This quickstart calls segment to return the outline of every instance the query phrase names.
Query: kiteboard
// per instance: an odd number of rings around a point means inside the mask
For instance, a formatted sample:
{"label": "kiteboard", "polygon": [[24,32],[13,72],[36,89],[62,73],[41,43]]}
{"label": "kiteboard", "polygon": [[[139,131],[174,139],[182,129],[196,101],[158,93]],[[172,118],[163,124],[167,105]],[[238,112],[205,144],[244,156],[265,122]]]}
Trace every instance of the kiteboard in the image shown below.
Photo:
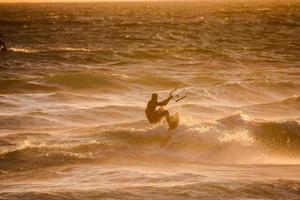
{"label": "kiteboard", "polygon": [[170,119],[169,130],[172,130],[178,127],[180,120],[180,118],[178,112],[174,113],[176,114],[170,116]]}

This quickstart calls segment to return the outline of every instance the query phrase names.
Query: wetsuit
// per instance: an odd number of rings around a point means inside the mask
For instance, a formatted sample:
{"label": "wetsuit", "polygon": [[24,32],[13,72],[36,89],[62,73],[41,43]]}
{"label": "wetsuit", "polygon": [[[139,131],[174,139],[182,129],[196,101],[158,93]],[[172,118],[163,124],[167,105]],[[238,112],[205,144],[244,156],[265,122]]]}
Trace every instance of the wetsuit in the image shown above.
{"label": "wetsuit", "polygon": [[170,96],[169,98],[168,98],[161,102],[158,102],[150,100],[147,105],[147,107],[145,111],[147,118],[148,119],[150,123],[158,123],[164,116],[169,115],[168,111],[164,110],[162,107],[156,110],[156,107],[159,106],[163,106],[167,105],[171,98]]}

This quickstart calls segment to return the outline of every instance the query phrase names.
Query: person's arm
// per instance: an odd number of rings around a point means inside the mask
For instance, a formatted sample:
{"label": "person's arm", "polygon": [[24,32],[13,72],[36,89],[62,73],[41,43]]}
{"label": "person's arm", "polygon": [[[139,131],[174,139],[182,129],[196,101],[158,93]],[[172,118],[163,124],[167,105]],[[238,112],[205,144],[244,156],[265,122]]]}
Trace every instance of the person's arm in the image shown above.
{"label": "person's arm", "polygon": [[170,95],[168,98],[163,101],[159,102],[157,102],[157,105],[160,106],[164,106],[168,104],[168,103],[172,97]]}

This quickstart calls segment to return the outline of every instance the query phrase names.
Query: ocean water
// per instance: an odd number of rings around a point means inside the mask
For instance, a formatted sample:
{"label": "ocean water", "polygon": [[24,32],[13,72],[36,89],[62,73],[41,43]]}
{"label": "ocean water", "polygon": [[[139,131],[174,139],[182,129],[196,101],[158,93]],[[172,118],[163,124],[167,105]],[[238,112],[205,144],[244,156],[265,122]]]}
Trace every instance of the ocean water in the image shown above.
{"label": "ocean water", "polygon": [[[80,3],[0,4],[0,29],[9,50],[0,55],[0,199],[47,199],[180,199],[294,199],[300,199],[300,5],[300,1],[292,1],[164,2]],[[181,120],[178,129],[169,132],[165,122],[154,125],[147,122],[143,111],[152,93],[157,92],[162,101],[175,86],[187,98],[179,102],[171,101],[166,108],[172,113],[179,112]]]}

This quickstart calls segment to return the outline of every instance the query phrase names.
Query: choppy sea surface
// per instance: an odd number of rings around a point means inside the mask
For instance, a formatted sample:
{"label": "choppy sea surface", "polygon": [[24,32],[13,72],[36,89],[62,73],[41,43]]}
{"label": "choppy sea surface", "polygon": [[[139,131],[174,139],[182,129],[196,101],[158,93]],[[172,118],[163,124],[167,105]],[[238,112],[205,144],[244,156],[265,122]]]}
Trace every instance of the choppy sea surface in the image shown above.
{"label": "choppy sea surface", "polygon": [[[0,55],[0,199],[152,199],[300,199],[300,1],[238,1],[220,2],[156,2],[88,3],[0,4],[0,29],[9,51]],[[149,124],[145,118],[144,110],[152,92],[157,92],[161,100],[167,97],[170,90],[178,86],[187,97],[178,103],[173,101],[166,107],[171,113],[179,112],[181,119],[179,127],[169,132],[165,122],[155,125]]]}

